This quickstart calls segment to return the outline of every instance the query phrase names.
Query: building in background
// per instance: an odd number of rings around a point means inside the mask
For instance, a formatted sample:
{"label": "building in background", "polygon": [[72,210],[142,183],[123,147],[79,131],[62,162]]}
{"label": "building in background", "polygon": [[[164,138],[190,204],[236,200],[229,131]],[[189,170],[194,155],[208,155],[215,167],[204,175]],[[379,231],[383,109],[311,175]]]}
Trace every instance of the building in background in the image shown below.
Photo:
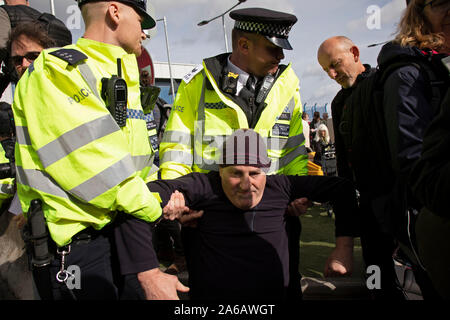
{"label": "building in background", "polygon": [[[160,98],[161,98],[170,104],[172,104],[174,100],[171,92],[170,81],[170,77],[169,66],[167,62],[154,62],[155,85],[161,88]],[[174,90],[176,94],[178,87],[182,81],[181,79],[187,74],[192,71],[195,66],[194,64],[171,63],[171,68],[174,85]]]}

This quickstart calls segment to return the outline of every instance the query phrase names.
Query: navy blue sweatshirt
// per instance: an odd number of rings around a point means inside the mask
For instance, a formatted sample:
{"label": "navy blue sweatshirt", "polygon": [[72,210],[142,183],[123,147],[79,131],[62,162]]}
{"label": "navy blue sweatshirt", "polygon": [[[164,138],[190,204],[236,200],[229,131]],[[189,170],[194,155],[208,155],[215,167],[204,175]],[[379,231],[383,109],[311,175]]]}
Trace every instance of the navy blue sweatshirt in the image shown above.
{"label": "navy blue sweatshirt", "polygon": [[[162,206],[166,205],[172,193],[177,189],[184,194],[187,206],[196,210],[204,210],[204,215],[199,221],[197,228],[183,228],[183,236],[188,265],[190,293],[191,299],[251,299],[255,298],[284,299],[289,279],[289,266],[288,243],[285,228],[285,212],[290,202],[303,196],[313,201],[321,202],[332,201],[336,217],[336,236],[357,236],[359,226],[355,193],[352,184],[347,180],[336,177],[304,176],[268,176],[263,196],[259,204],[255,207],[246,211],[236,208],[224,194],[218,172],[211,172],[207,174],[194,173],[172,180],[155,181],[148,184],[151,192],[159,192],[162,199]],[[141,272],[135,265],[144,266],[142,257],[146,255],[145,249],[150,251],[151,237],[147,224],[134,218],[131,223],[123,224],[121,236],[118,242],[139,257],[136,262],[128,256],[128,262],[121,258],[122,272]]]}

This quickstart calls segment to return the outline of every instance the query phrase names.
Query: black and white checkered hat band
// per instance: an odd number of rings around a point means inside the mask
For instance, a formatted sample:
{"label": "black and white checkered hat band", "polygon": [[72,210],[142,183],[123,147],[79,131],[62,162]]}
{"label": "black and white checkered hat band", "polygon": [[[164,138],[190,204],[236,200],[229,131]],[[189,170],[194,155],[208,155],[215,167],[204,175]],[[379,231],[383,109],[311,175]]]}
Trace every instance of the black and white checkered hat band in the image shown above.
{"label": "black and white checkered hat band", "polygon": [[283,37],[287,38],[292,26],[281,25],[277,24],[270,24],[254,22],[242,21],[235,21],[235,28],[241,30],[249,32],[258,33],[264,35]]}

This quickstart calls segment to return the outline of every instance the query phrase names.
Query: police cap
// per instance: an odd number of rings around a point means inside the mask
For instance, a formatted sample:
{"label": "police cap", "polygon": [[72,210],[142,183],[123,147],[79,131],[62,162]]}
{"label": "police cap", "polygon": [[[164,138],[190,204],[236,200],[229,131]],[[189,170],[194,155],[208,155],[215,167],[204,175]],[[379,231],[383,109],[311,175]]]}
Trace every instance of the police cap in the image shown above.
{"label": "police cap", "polygon": [[235,22],[234,28],[247,32],[260,34],[266,37],[273,44],[284,49],[293,50],[288,40],[288,35],[292,27],[297,21],[296,15],[270,10],[263,8],[246,8],[235,10],[230,12],[230,16]]}
{"label": "police cap", "polygon": [[155,20],[147,13],[147,0],[75,0],[78,2],[78,6],[80,7],[86,3],[90,2],[109,1],[115,1],[123,3],[128,5],[134,8],[139,14],[143,19],[141,26],[143,30],[153,28],[156,24]]}

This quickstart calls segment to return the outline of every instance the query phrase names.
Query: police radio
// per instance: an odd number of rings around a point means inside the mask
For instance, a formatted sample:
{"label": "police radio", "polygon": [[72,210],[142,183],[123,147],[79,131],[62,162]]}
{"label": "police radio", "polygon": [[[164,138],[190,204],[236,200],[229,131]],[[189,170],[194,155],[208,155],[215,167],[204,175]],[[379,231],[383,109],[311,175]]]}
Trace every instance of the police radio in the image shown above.
{"label": "police radio", "polygon": [[102,89],[101,94],[106,103],[107,108],[117,123],[120,128],[126,126],[127,112],[127,85],[125,80],[121,76],[121,60],[119,57],[117,60],[117,68],[118,74],[114,75],[110,78],[102,78]]}

